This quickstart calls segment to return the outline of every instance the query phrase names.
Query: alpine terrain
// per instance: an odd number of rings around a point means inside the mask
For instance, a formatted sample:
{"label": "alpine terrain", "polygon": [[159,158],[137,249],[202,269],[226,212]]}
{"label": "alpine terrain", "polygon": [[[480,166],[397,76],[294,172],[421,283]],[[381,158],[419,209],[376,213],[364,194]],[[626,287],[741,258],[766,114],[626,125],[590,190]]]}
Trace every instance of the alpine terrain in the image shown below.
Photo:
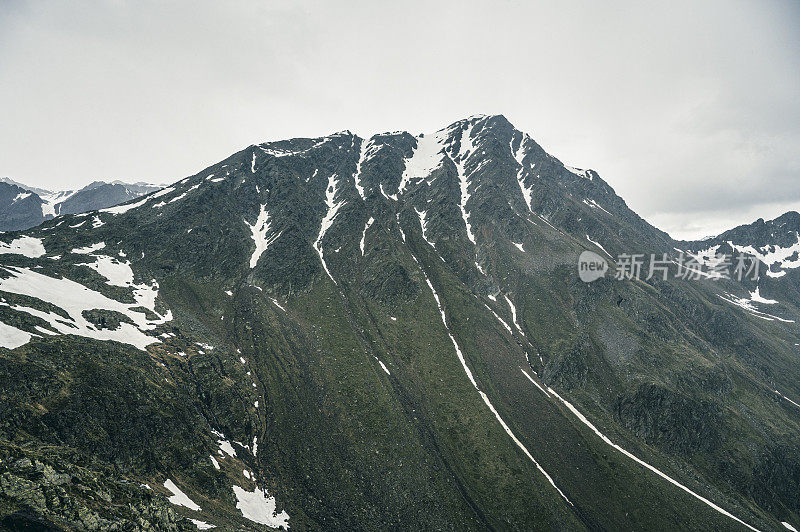
{"label": "alpine terrain", "polygon": [[31,187],[7,178],[0,178],[0,231],[23,230],[36,226],[44,221],[63,214],[76,214],[109,207],[119,204],[157,190],[162,187],[143,183],[129,184],[118,181],[109,183],[96,181],[78,190],[52,191]]}
{"label": "alpine terrain", "polygon": [[[474,116],[430,134],[386,133],[363,139],[349,132],[253,145],[190,177],[121,205],[76,214],[66,206],[35,228],[0,235],[0,523],[13,530],[604,530],[793,530],[800,525],[800,214],[738,228],[703,242],[677,242],[636,215],[596,172],[566,166],[501,116]],[[718,254],[739,252],[758,259],[762,276],[726,279],[708,275],[616,279],[612,273],[624,253],[656,257],[692,256],[708,269],[719,264]],[[609,262],[609,274],[589,284],[579,280],[578,256],[588,249]]]}

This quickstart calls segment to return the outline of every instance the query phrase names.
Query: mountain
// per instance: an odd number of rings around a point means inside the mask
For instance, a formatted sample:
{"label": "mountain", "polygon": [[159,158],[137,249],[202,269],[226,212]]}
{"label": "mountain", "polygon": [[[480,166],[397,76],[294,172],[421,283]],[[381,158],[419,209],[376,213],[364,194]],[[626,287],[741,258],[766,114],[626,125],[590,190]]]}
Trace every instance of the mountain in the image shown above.
{"label": "mountain", "polygon": [[[712,266],[720,261],[702,254],[717,241],[677,242],[636,215],[596,172],[566,166],[501,116],[475,116],[431,134],[387,133],[363,139],[347,131],[315,139],[301,138],[250,146],[193,176],[122,205],[48,221],[33,229],[0,236],[0,515],[6,526],[48,526],[54,529],[225,529],[374,530],[397,529],[478,530],[780,530],[800,526],[800,400],[798,270],[752,280],[663,277],[618,279],[609,274],[588,284],[578,279],[578,259],[586,251],[620,269],[625,254],[690,254]],[[772,232],[742,230],[742,248]]]}
{"label": "mountain", "polygon": [[119,204],[157,190],[163,187],[144,183],[128,184],[117,181],[109,183],[97,181],[78,190],[52,191],[27,186],[7,178],[0,178],[0,231],[24,230],[37,225],[48,219],[64,214],[76,214],[109,207]]}

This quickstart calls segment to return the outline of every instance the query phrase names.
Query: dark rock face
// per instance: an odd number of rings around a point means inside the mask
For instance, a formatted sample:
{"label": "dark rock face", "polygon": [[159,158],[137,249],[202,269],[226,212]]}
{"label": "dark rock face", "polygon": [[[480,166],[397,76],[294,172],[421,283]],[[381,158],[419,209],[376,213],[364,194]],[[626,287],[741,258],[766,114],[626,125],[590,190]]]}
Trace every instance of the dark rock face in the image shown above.
{"label": "dark rock face", "polygon": [[[795,270],[757,284],[776,304],[752,299],[756,285],[731,281],[579,281],[575,268],[579,253],[668,253],[676,248],[706,249],[709,243],[677,243],[633,213],[596,172],[567,167],[500,115],[463,119],[433,134],[385,133],[365,140],[349,132],[253,145],[162,190],[92,214],[66,214],[23,233],[0,234],[0,321],[7,348],[0,349],[0,518],[70,529],[184,529],[195,519],[226,529],[385,530],[671,529],[720,530],[738,526],[736,521],[637,462],[634,456],[759,530],[776,529],[800,515],[797,331],[800,301]],[[101,184],[88,191],[99,202],[107,190]],[[260,517],[241,509],[262,508]]]}
{"label": "dark rock face", "polygon": [[0,230],[9,231],[20,230],[35,226],[44,221],[41,205],[42,201],[39,196],[15,185],[0,182]]}
{"label": "dark rock face", "polygon": [[711,402],[692,399],[657,385],[642,384],[633,395],[621,398],[616,405],[616,413],[625,427],[646,443],[661,447],[671,454],[690,455],[699,451],[712,452],[720,446],[724,427],[720,426],[723,420],[721,409]]}

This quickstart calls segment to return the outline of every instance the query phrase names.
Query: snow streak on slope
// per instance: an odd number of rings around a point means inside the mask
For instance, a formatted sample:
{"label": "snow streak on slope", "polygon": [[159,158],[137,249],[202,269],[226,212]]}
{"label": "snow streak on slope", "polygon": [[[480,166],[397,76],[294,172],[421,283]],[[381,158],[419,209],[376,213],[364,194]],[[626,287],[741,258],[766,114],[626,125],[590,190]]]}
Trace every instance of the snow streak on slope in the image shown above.
{"label": "snow streak on slope", "polygon": [[[367,139],[362,139],[360,147],[360,152],[359,157],[354,175],[355,186],[361,199],[365,199],[365,194],[363,186],[361,183],[361,177],[362,165],[367,158],[367,153],[372,141]],[[355,136],[352,141],[355,142]]]}
{"label": "snow streak on slope", "polygon": [[271,228],[271,223],[268,211],[266,209],[266,203],[260,206],[259,215],[255,223],[251,225],[245,219],[245,224],[250,228],[252,235],[251,235],[256,247],[250,259],[250,269],[255,267],[260,257],[272,243],[280,237],[282,231],[269,237],[267,236]]}
{"label": "snow streak on slope", "polygon": [[168,498],[169,502],[175,505],[183,506],[196,511],[201,511],[201,508],[195,503],[183,492],[177,487],[171,479],[169,479],[164,482],[164,487],[174,494]]}
{"label": "snow streak on slope", "polygon": [[471,136],[474,128],[474,124],[462,132],[458,154],[453,159],[458,171],[460,190],[460,201],[459,205],[466,228],[468,238],[474,245],[476,242],[469,219],[469,215],[467,211],[466,206],[470,198],[469,185],[469,181],[465,165],[466,161],[473,151],[474,147]]}
{"label": "snow streak on slope", "polygon": [[[751,530],[758,532],[758,530],[712,502],[698,494],[646,462],[642,460],[613,442],[596,428],[593,424],[570,403],[564,399],[552,389],[548,387],[547,392],[558,400],[568,408],[573,415],[591,430],[605,443],[621,453],[694,497],[718,512],[738,522]],[[527,378],[537,386],[540,390],[542,389],[524,369],[520,368]]]}
{"label": "snow streak on slope", "polygon": [[767,321],[775,321],[775,320],[786,323],[795,323],[794,320],[782,318],[771,314],[765,313],[756,309],[753,303],[754,300],[747,298],[738,298],[730,294],[723,295],[717,294],[720,298],[732,304],[737,306],[754,316]]}
{"label": "snow streak on slope", "polygon": [[603,251],[605,254],[609,256],[609,258],[613,258],[610,253],[608,253],[606,249],[599,243],[591,239],[587,233],[586,238],[589,242],[593,244]]}
{"label": "snow streak on slope", "polygon": [[777,390],[774,390],[775,393],[795,406],[799,408],[800,408],[800,404],[799,404],[781,393]]}
{"label": "snow streak on slope", "polygon": [[434,170],[440,166],[444,158],[442,153],[445,138],[444,133],[440,131],[430,135],[422,135],[416,138],[417,143],[411,156],[404,160],[405,166],[398,189],[398,194],[402,194],[411,182],[428,177]]}
{"label": "snow streak on slope", "polygon": [[601,210],[607,214],[611,216],[611,213],[597,203],[595,200],[591,199],[585,199],[584,198],[583,203],[593,208]]}
{"label": "snow streak on slope", "polygon": [[422,234],[423,239],[430,245],[435,249],[435,244],[428,237],[428,222],[426,218],[427,212],[418,210],[415,208],[417,214],[420,222]]}
{"label": "snow streak on slope", "polygon": [[360,243],[360,245],[361,255],[364,256],[365,250],[365,243],[366,233],[367,231],[374,222],[374,218],[370,217],[368,221],[366,223],[362,233],[362,237]]}
{"label": "snow streak on slope", "polygon": [[520,167],[517,173],[517,180],[521,191],[528,209],[532,212],[532,193],[533,187],[527,187],[524,182],[525,172],[525,168],[523,161],[526,155],[524,144],[528,138],[525,134],[520,141],[519,148],[515,151],[513,148],[513,138],[511,141],[509,146],[512,154]]}
{"label": "snow streak on slope", "polygon": [[510,326],[492,309],[488,305],[484,303],[485,306],[493,315],[504,327],[509,333],[513,335],[513,332]]}
{"label": "snow streak on slope", "polygon": [[320,230],[317,238],[313,245],[314,248],[320,257],[323,266],[327,274],[334,283],[337,284],[330,271],[325,261],[322,246],[322,240],[327,232],[330,228],[340,208],[346,202],[342,201],[336,203],[335,199],[338,191],[337,174],[332,174],[329,178],[326,190],[326,200],[327,212],[322,220]]}
{"label": "snow streak on slope", "polygon": [[436,303],[444,326],[453,345],[459,360],[468,378],[486,405],[493,414],[504,430],[519,448],[545,477],[553,487],[566,502],[572,506],[573,504],[557,486],[551,477],[535,459],[525,446],[515,435],[499,414],[487,396],[480,388],[467,364],[464,356],[448,324],[446,314],[439,297],[423,267],[412,253],[413,260],[417,263],[434,298]]}
{"label": "snow streak on slope", "polygon": [[506,301],[510,308],[512,315],[512,321],[519,333],[523,336],[525,336],[524,332],[517,321],[516,307],[513,303],[508,297],[504,295]]}

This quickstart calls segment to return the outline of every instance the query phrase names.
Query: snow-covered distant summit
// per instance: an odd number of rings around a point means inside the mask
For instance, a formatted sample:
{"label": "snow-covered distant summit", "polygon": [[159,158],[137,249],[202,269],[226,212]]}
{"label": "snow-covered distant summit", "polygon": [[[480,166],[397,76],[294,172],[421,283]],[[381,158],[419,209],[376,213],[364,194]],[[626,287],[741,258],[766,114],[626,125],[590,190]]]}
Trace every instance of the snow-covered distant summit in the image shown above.
{"label": "snow-covered distant summit", "polygon": [[162,188],[161,186],[140,182],[131,184],[120,181],[95,181],[80,189],[53,191],[27,185],[3,176],[0,180],[0,230],[22,230],[36,225],[48,219],[64,214],[75,214],[113,206]]}

